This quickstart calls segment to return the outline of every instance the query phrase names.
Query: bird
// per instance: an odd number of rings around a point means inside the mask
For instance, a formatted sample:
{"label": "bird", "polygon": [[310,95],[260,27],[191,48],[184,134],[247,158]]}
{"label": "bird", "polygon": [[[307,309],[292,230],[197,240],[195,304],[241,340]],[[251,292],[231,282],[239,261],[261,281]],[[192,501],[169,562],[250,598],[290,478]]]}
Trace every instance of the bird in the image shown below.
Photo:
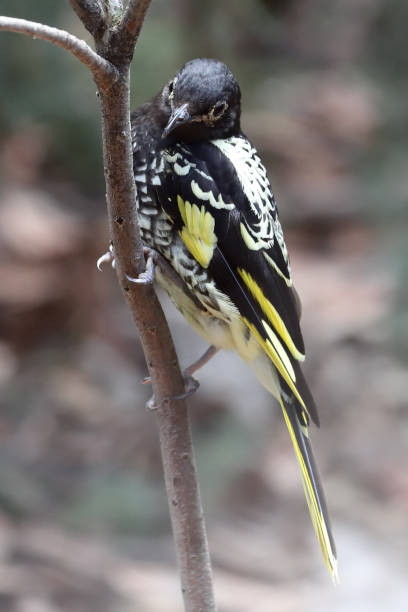
{"label": "bird", "polygon": [[265,168],[256,149],[241,129],[241,90],[231,70],[221,60],[198,58],[188,62],[164,86],[159,93],[131,113],[131,124],[136,201],[142,240],[149,252],[157,255],[154,275],[187,321],[209,344],[209,350],[186,371],[191,375],[219,349],[235,350],[254,371],[260,382],[279,403],[299,465],[308,508],[325,563],[334,581],[338,580],[337,555],[324,494],[310,444],[309,427],[312,421],[319,427],[317,408],[300,367],[306,355],[300,324],[301,305],[292,280],[290,262],[276,203]]}

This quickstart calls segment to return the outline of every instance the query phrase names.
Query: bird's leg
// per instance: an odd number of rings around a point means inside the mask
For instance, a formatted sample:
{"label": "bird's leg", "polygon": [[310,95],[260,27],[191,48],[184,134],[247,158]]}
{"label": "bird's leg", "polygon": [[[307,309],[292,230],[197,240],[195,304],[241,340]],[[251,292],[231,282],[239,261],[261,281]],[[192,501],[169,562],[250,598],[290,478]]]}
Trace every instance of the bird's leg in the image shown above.
{"label": "bird's leg", "polygon": [[[218,351],[219,349],[213,345],[210,345],[206,351],[195,361],[183,370],[183,376],[185,383],[185,393],[175,396],[174,399],[182,399],[191,395],[199,388],[199,382],[193,376],[193,374],[203,367]],[[152,409],[157,406],[154,405],[154,397],[152,397],[147,404],[148,408]],[[150,376],[143,379],[142,384],[148,384],[152,382],[152,378]]]}
{"label": "bird's leg", "polygon": [[[215,345],[210,345],[202,355],[195,361],[183,370],[183,375],[186,380],[193,377],[191,376],[204,366],[220,349],[214,346]],[[142,384],[149,384],[152,382],[152,378],[149,376],[142,379]]]}
{"label": "bird's leg", "polygon": [[[186,291],[185,285],[178,274],[174,270],[167,260],[155,250],[144,245],[143,250],[146,261],[146,270],[136,278],[125,275],[128,281],[140,284],[150,284],[154,281],[156,265],[160,269],[161,273],[184,291]],[[185,384],[185,391],[171,399],[183,399],[193,394],[199,388],[199,382],[192,375],[207,363],[219,350],[211,344],[206,351],[183,371],[183,376]],[[98,269],[101,270],[104,263],[109,262],[115,269],[115,261],[112,242],[110,243],[109,250],[98,259],[97,264]],[[154,396],[146,404],[148,408],[152,410],[160,407],[156,404]],[[201,304],[193,295],[189,293],[189,298],[197,302],[197,307],[202,308]],[[151,377],[145,377],[141,383],[148,384],[152,382]]]}
{"label": "bird's leg", "polygon": [[210,345],[204,353],[195,361],[186,368],[183,372],[184,376],[187,377],[191,376],[205,365],[220,349],[214,346],[215,345]]}

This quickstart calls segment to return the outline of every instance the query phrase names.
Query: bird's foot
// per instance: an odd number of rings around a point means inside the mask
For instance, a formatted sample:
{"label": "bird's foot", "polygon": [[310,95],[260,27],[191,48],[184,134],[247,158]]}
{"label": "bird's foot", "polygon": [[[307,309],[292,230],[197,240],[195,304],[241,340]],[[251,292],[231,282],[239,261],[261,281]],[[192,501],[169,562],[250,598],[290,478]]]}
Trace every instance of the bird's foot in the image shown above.
{"label": "bird's foot", "polygon": [[[199,381],[191,376],[184,376],[184,383],[185,389],[183,393],[170,397],[164,398],[161,402],[157,403],[154,394],[147,402],[145,407],[149,410],[155,410],[162,407],[167,403],[171,401],[184,399],[196,392],[200,385]],[[148,377],[143,380],[143,384],[151,383],[151,377]]]}
{"label": "bird's foot", "polygon": [[[219,349],[213,345],[210,345],[206,351],[195,361],[183,370],[183,377],[186,383],[186,387],[193,385],[192,381],[194,381],[195,388],[187,394],[190,395],[199,387],[199,382],[191,376],[196,372],[202,367],[217,353]],[[142,380],[142,384],[149,384],[152,382],[152,378],[149,375]]]}
{"label": "bird's foot", "polygon": [[126,274],[127,280],[133,283],[142,284],[148,285],[153,283],[155,278],[155,269],[157,261],[158,253],[154,250],[147,247],[143,248],[144,255],[146,259],[146,270],[137,277],[131,277]]}
{"label": "bird's foot", "polygon": [[[128,281],[140,284],[152,284],[155,277],[155,267],[158,254],[156,251],[145,246],[143,248],[143,252],[146,259],[146,270],[140,274],[137,278],[125,275]],[[100,257],[97,261],[97,267],[101,272],[103,264],[110,263],[114,269],[116,268],[112,241],[109,246],[109,250]]]}
{"label": "bird's foot", "polygon": [[115,259],[113,251],[113,245],[110,241],[109,250],[106,252],[98,259],[96,264],[99,271],[102,271],[102,266],[106,263],[110,263],[113,269],[114,267],[115,269]]}
{"label": "bird's foot", "polygon": [[184,387],[184,393],[177,395],[174,399],[180,400],[188,397],[194,394],[198,389],[200,385],[199,381],[192,376],[187,374],[183,373]]}

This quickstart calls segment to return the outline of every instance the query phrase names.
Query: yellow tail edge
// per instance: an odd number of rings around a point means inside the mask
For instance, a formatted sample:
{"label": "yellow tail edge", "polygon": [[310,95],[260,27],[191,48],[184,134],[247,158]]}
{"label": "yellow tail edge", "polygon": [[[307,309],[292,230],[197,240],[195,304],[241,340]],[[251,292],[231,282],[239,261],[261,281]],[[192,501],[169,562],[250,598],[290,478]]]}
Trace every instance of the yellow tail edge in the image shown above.
{"label": "yellow tail edge", "polygon": [[[313,473],[310,466],[308,466],[305,457],[306,452],[300,446],[293,425],[283,402],[282,398],[279,399],[283,414],[293,445],[300,469],[302,478],[302,482],[309,511],[316,535],[319,542],[324,562],[328,570],[334,584],[338,584],[339,580],[336,553],[333,548],[329,533],[328,520],[326,520],[322,512],[322,505],[319,501],[319,494],[315,483],[318,481],[318,475]],[[304,436],[301,430],[301,426],[299,424],[299,435]]]}

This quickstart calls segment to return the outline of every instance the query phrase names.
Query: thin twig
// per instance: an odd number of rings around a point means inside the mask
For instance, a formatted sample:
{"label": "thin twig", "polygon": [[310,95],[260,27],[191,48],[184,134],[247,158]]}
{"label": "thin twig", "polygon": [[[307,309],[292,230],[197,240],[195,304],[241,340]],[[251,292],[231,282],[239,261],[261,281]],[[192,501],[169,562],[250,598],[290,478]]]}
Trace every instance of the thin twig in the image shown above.
{"label": "thin twig", "polygon": [[133,56],[134,49],[146,14],[150,4],[151,0],[129,0],[121,20],[117,23],[117,27],[112,29],[110,41],[112,57],[115,61],[118,56],[126,58],[130,62]]}
{"label": "thin twig", "polygon": [[122,33],[128,32],[128,42],[133,42],[133,45],[135,45],[146,14],[150,4],[150,0],[129,0],[129,2],[119,28]]}
{"label": "thin twig", "polygon": [[93,36],[97,37],[101,36],[103,32],[107,27],[106,12],[103,0],[70,0],[70,4],[86,28]]}
{"label": "thin twig", "polygon": [[[158,407],[155,411],[159,433],[165,481],[186,612],[216,612],[211,565],[190,427],[187,403],[185,399],[175,399],[184,393],[184,383],[171,335],[160,304],[152,287],[128,282],[127,276],[135,277],[144,271],[145,265],[138,221],[135,211],[136,194],[134,181],[130,124],[129,77],[129,64],[150,0],[130,0],[119,28],[112,25],[108,41],[99,41],[98,50],[117,64],[122,77],[108,91],[100,92],[106,188],[110,231],[119,281],[139,331],[148,369],[151,376],[155,402]],[[113,9],[109,0],[108,10]]]}
{"label": "thin twig", "polygon": [[48,26],[43,24],[22,19],[0,16],[0,30],[15,32],[20,33],[45,40],[65,49],[71,53],[90,69],[94,76],[95,80],[101,88],[108,88],[118,77],[118,72],[115,66],[110,62],[103,58],[94,51],[82,40],[63,30]]}

